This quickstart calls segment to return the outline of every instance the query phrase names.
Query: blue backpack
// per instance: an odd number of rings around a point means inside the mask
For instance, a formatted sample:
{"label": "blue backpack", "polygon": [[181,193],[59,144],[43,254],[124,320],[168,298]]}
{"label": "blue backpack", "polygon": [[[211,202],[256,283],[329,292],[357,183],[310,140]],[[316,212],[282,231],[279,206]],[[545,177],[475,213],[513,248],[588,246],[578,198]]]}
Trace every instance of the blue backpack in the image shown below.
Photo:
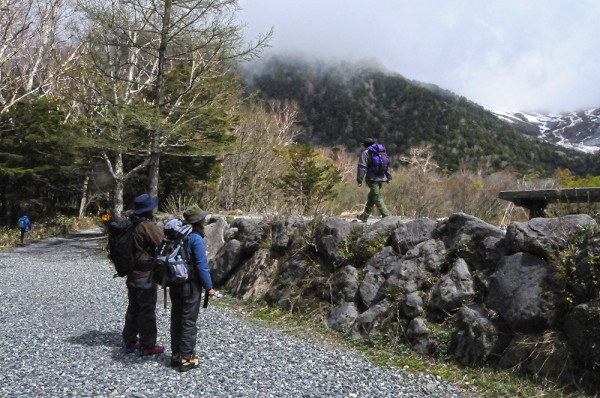
{"label": "blue backpack", "polygon": [[27,229],[27,223],[25,218],[24,217],[20,217],[17,222],[17,226],[19,230],[23,230],[23,231]]}
{"label": "blue backpack", "polygon": [[385,175],[389,167],[390,163],[389,157],[388,157],[385,146],[381,144],[374,144],[370,146],[369,145],[368,149],[370,156],[370,160],[368,164],[368,170],[369,174],[374,175],[381,176]]}

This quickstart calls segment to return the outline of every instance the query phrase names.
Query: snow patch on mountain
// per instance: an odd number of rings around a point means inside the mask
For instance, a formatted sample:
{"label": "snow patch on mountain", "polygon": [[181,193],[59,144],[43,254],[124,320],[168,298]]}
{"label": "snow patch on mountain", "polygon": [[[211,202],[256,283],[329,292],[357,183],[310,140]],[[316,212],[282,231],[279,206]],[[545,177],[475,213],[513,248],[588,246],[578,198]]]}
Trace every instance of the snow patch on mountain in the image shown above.
{"label": "snow patch on mountain", "polygon": [[600,108],[594,108],[582,111],[559,114],[555,113],[508,112],[492,111],[499,119],[507,123],[527,135],[545,142],[588,153],[595,153],[600,151]]}

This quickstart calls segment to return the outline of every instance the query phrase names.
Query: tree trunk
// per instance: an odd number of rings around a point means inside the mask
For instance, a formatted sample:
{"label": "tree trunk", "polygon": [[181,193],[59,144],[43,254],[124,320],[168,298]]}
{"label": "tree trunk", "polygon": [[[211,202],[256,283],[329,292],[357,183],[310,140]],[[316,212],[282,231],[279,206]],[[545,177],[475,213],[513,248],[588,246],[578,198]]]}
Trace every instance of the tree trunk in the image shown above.
{"label": "tree trunk", "polygon": [[79,211],[79,217],[81,220],[84,216],[85,211],[87,204],[87,193],[89,181],[89,173],[86,173],[86,176],[85,176],[82,190],[80,206]]}
{"label": "tree trunk", "polygon": [[160,143],[162,110],[164,106],[165,88],[165,77],[166,49],[169,39],[170,16],[172,8],[172,0],[165,0],[163,17],[161,31],[161,39],[158,54],[157,82],[155,106],[156,106],[156,123],[151,145],[149,185],[149,194],[152,196],[158,196],[158,191],[160,152]]}
{"label": "tree trunk", "polygon": [[112,217],[120,218],[123,211],[123,200],[124,184],[122,178],[120,178],[115,180],[113,192],[113,202]]}
{"label": "tree trunk", "polygon": [[110,216],[120,218],[123,211],[123,204],[124,182],[125,178],[124,177],[123,162],[122,153],[118,152],[115,157],[113,172],[114,184],[113,191],[113,195],[112,202],[113,204],[112,213]]}

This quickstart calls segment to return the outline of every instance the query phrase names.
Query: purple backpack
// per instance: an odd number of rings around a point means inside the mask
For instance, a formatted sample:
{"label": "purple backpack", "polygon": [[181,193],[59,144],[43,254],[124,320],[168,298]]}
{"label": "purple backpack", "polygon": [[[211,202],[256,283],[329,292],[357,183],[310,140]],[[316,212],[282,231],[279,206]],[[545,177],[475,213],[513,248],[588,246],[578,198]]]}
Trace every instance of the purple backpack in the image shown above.
{"label": "purple backpack", "polygon": [[386,150],[385,146],[381,144],[374,144],[370,146],[369,145],[368,149],[370,156],[370,160],[368,164],[368,173],[372,175],[382,176],[385,175],[389,167],[390,161],[388,156]]}

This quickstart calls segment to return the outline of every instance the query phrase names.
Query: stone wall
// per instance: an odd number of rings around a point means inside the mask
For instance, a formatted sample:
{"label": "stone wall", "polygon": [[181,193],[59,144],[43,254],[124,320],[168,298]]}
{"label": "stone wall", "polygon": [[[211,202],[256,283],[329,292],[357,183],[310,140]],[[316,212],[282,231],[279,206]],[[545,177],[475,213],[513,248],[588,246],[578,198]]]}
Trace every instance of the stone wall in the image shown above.
{"label": "stone wall", "polygon": [[600,265],[600,234],[594,219],[586,215],[574,215],[558,218],[540,218],[510,224],[505,231],[461,212],[442,220],[419,219],[407,221],[391,216],[371,225],[330,217],[323,217],[308,221],[297,217],[271,222],[238,217],[229,226],[222,218],[207,227],[207,246],[213,280],[217,286],[240,298],[262,298],[272,305],[295,311],[327,308],[328,326],[359,339],[369,338],[372,334],[392,332],[419,353],[426,355],[449,355],[461,364],[471,366],[492,364],[563,381],[596,379],[600,350],[600,301],[598,297],[600,272],[594,268]]}

